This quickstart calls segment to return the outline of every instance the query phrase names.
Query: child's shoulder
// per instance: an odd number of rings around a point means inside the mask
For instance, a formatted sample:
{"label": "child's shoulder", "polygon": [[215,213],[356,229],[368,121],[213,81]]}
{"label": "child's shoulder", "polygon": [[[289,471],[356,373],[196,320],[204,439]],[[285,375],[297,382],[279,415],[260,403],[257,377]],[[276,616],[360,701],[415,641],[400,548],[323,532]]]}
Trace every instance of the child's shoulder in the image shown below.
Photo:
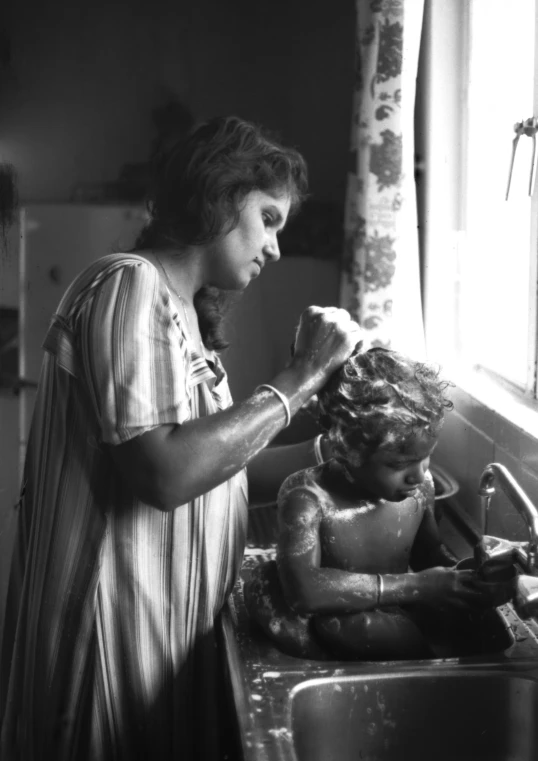
{"label": "child's shoulder", "polygon": [[422,484],[418,487],[416,497],[423,506],[426,507],[434,501],[435,493],[433,477],[429,469],[427,470]]}
{"label": "child's shoulder", "polygon": [[434,482],[432,474],[430,470],[428,469],[425,474],[424,481],[422,485],[423,490],[434,493]]}
{"label": "child's shoulder", "polygon": [[293,495],[311,496],[314,499],[318,499],[324,494],[324,490],[320,487],[320,480],[323,467],[321,464],[317,466],[308,468],[296,472],[287,477],[281,485],[278,495],[278,501],[279,505]]}

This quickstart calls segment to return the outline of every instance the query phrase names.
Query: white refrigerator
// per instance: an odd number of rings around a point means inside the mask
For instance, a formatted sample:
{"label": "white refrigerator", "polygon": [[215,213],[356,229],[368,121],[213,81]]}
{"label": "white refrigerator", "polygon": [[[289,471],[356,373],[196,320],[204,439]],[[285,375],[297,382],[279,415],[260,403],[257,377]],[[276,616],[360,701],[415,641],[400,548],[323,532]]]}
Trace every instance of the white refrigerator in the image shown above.
{"label": "white refrigerator", "polygon": [[41,347],[51,316],[70,281],[91,261],[116,250],[132,245],[145,220],[143,208],[128,206],[69,204],[27,204],[20,209],[17,220],[10,230],[0,256],[0,385],[0,642],[2,637],[3,617],[17,517],[16,508],[28,433],[43,354]]}
{"label": "white refrigerator", "polygon": [[[11,231],[9,248],[2,272],[1,305],[16,305],[18,312],[18,377],[11,390],[12,405],[18,406],[18,429],[2,427],[3,446],[8,446],[11,459],[16,448],[18,452],[17,474],[12,478],[20,478],[29,427],[43,354],[41,346],[51,318],[66,288],[79,272],[92,261],[109,253],[125,250],[132,246],[146,218],[145,210],[139,206],[67,204],[27,204],[20,209],[15,229]],[[4,407],[9,396],[9,389],[4,389],[3,397]],[[6,414],[13,420],[13,408]]]}

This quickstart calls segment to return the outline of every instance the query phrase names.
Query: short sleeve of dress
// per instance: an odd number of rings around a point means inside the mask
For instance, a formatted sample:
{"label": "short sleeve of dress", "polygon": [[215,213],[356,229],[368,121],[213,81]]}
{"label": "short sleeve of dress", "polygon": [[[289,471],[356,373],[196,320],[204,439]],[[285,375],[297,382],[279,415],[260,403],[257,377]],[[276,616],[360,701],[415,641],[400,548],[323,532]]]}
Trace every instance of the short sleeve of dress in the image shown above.
{"label": "short sleeve of dress", "polygon": [[161,283],[157,271],[150,263],[132,260],[116,268],[98,284],[91,297],[86,300],[78,315],[76,331],[83,378],[87,385],[101,427],[103,443],[119,444],[162,424],[181,423],[190,418],[190,355],[185,338],[174,320],[167,291]]}

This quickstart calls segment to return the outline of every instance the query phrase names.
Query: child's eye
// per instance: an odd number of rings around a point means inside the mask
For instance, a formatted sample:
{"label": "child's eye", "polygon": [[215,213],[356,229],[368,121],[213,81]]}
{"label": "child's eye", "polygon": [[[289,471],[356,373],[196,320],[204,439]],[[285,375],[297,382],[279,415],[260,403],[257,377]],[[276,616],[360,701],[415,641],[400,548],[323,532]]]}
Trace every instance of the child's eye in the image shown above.
{"label": "child's eye", "polygon": [[272,225],[274,221],[271,215],[263,212],[262,216],[265,226],[270,226]]}

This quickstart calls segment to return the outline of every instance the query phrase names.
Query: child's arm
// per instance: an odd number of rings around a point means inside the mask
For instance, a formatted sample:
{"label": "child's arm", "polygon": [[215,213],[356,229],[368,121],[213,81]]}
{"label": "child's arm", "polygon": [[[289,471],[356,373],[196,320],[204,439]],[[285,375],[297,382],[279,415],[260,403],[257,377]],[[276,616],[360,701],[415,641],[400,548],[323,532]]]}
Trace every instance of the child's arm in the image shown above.
{"label": "child's arm", "polygon": [[348,572],[337,568],[320,567],[321,557],[320,529],[321,519],[321,503],[315,487],[295,482],[296,486],[281,490],[279,502],[279,532],[278,561],[279,575],[287,602],[300,614],[347,614],[370,610],[380,606],[401,605],[416,603],[465,605],[483,600],[484,592],[470,571],[455,571],[444,568],[432,568],[418,573],[382,574],[383,591],[380,599],[380,585],[378,575]]}
{"label": "child's arm", "polygon": [[335,568],[320,568],[321,554],[320,529],[322,509],[315,485],[295,484],[286,489],[287,481],[279,494],[279,534],[277,560],[280,579],[287,602],[299,613],[346,613],[375,608],[377,601],[377,579],[376,575],[351,573]]}
{"label": "child's arm", "polygon": [[433,481],[429,479],[424,484],[424,492],[426,500],[426,507],[421,524],[415,538],[410,559],[411,568],[415,571],[419,571],[437,566],[450,567],[454,566],[458,560],[442,542],[438,526],[434,514],[434,490]]}

